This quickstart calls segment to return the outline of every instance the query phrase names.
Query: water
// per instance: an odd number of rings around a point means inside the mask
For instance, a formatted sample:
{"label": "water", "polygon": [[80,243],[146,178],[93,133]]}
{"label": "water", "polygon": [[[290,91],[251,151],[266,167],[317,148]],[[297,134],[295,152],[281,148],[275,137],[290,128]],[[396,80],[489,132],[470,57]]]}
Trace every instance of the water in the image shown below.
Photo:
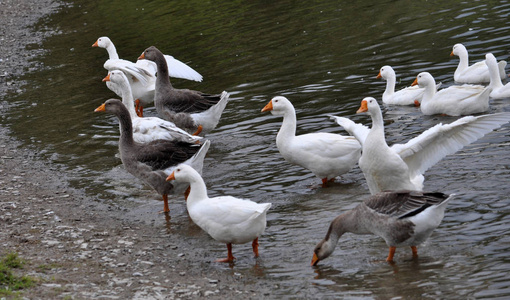
{"label": "water", "polygon": [[[453,84],[453,73],[459,58],[449,56],[453,44],[461,41],[469,50],[471,63],[483,59],[486,52],[491,52],[499,59],[509,60],[510,29],[508,22],[510,7],[509,1],[323,1],[319,2],[271,1],[222,2],[188,1],[152,1],[142,4],[137,1],[78,1],[42,22],[36,30],[55,30],[59,33],[41,45],[49,51],[41,59],[44,68],[23,77],[28,83],[21,94],[8,97],[13,107],[4,119],[17,137],[57,163],[63,164],[72,176],[72,183],[88,193],[93,201],[100,201],[128,209],[126,220],[153,222],[156,228],[164,228],[190,242],[210,260],[225,255],[225,247],[209,238],[188,220],[181,197],[171,201],[172,220],[169,224],[154,212],[162,207],[157,194],[135,180],[121,168],[117,152],[118,126],[115,117],[92,113],[104,100],[115,96],[100,80],[107,74],[102,66],[107,57],[105,49],[90,48],[99,36],[109,36],[116,45],[120,57],[134,61],[146,47],[153,45],[187,63],[205,76],[203,84],[174,79],[174,86],[212,92],[229,91],[233,95],[218,127],[208,138],[213,142],[203,169],[211,197],[226,194],[274,204],[269,214],[267,231],[260,239],[261,258],[256,265],[248,245],[233,247],[237,261],[233,269],[252,281],[269,280],[277,284],[273,295],[309,297],[390,298],[510,298],[509,225],[510,129],[507,125],[441,161],[426,173],[425,189],[459,194],[449,205],[443,222],[427,243],[419,248],[420,259],[413,262],[409,249],[397,249],[396,267],[382,262],[387,254],[387,246],[377,237],[347,235],[342,238],[335,253],[316,268],[309,267],[313,247],[325,234],[331,220],[340,213],[355,206],[369,194],[361,171],[357,167],[327,189],[316,188],[320,182],[310,172],[288,164],[280,157],[274,140],[282,119],[259,111],[275,95],[285,95],[294,103],[298,117],[298,133],[321,131],[346,134],[327,118],[328,114],[341,115],[366,124],[370,123],[369,116],[354,114],[363,97],[372,96],[380,99],[386,83],[375,78],[381,65],[392,65],[397,73],[397,88],[410,85],[419,71],[429,71],[446,87]],[[406,141],[439,122],[452,122],[455,118],[423,115],[414,107],[384,107],[388,144]],[[510,110],[510,99],[491,100],[490,113]],[[232,272],[226,264],[212,264],[216,269]],[[155,108],[149,107],[145,114],[155,116]]]}

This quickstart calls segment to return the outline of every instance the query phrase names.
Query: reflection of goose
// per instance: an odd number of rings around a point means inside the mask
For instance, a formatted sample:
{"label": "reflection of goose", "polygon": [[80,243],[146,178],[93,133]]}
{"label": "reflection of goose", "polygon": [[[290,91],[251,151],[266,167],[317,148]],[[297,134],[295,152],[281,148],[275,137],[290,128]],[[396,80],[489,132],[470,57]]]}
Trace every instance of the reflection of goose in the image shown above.
{"label": "reflection of goose", "polygon": [[[456,55],[459,56],[459,63],[455,71],[454,76],[454,80],[458,82],[465,83],[476,83],[489,82],[490,78],[489,71],[484,61],[481,61],[469,66],[469,58],[467,48],[462,44],[459,43],[454,45],[450,56]],[[505,79],[506,77],[505,69],[506,65],[506,61],[501,61],[497,64],[501,79]]]}
{"label": "reflection of goose", "polygon": [[258,258],[258,237],[264,232],[266,225],[266,214],[272,204],[268,203],[259,204],[249,200],[241,199],[230,196],[224,196],[208,198],[206,186],[204,181],[198,172],[189,166],[185,165],[180,165],[168,176],[167,180],[185,183],[190,185],[190,191],[187,200],[187,209],[192,221],[205,231],[216,240],[227,244],[228,254],[228,258],[217,260],[219,262],[232,262],[235,258],[232,254],[232,244],[243,244],[252,241],[253,252]]}
{"label": "reflection of goose", "polygon": [[412,85],[418,85],[425,88],[425,90],[420,107],[422,113],[426,115],[443,114],[454,116],[468,115],[487,111],[489,107],[489,95],[491,91],[490,87],[486,87],[479,85],[470,85],[466,84],[459,86],[451,86],[441,90],[436,93],[435,85],[435,81],[431,74],[427,72],[421,72],[417,77]]}
{"label": "reflection of goose", "polygon": [[141,118],[135,113],[134,101],[128,80],[124,73],[118,70],[112,70],[102,81],[110,82],[117,87],[114,87],[122,92],[122,101],[129,112],[132,121],[133,133],[133,140],[140,143],[146,143],[157,139],[181,141],[185,142],[192,143],[202,140],[202,138],[197,136],[193,136],[176,126],[172,123],[156,117],[147,117]]}
{"label": "reflection of goose", "polygon": [[283,120],[282,125],[276,137],[276,143],[279,150],[284,159],[289,162],[303,167],[313,172],[322,182],[324,188],[328,181],[333,179],[338,176],[347,172],[356,164],[360,156],[360,145],[358,141],[352,137],[329,133],[313,133],[300,135],[296,136],[296,115],[295,110],[291,102],[286,97],[278,96],[272,99],[261,111],[270,111],[274,115],[283,116]]}
{"label": "reflection of goose", "polygon": [[187,89],[175,89],[172,85],[168,76],[169,67],[164,58],[163,54],[156,47],[152,46],[145,50],[139,58],[142,60],[147,59],[156,63],[158,76],[156,82],[156,88],[154,100],[157,111],[160,117],[172,122],[181,128],[196,135],[203,131],[206,133],[212,131],[217,125],[229,98],[229,93],[224,91],[220,94],[212,95]]}
{"label": "reflection of goose", "polygon": [[168,194],[172,194],[183,193],[189,185],[185,184],[174,185],[166,181],[167,176],[172,172],[176,165],[183,163],[189,164],[198,171],[201,172],[205,155],[210,145],[210,141],[205,141],[203,145],[190,144],[185,142],[164,140],[157,140],[144,144],[137,143],[133,139],[132,123],[127,109],[121,101],[116,99],[109,99],[102,105],[95,110],[95,112],[107,112],[115,114],[119,119],[121,130],[121,134],[119,142],[119,150],[122,162],[128,172],[142,180],[163,196],[164,206],[164,212],[169,212],[168,201]]}
{"label": "reflection of goose", "polygon": [[336,217],[331,223],[326,237],[315,247],[312,261],[312,265],[316,265],[320,261],[330,256],[333,252],[341,236],[345,233],[350,232],[356,234],[374,234],[383,238],[389,247],[389,254],[386,261],[392,262],[396,248],[400,246],[411,246],[413,257],[417,257],[417,246],[426,241],[431,234],[440,224],[444,216],[444,212],[447,204],[453,196],[440,193],[427,193],[403,191],[397,192],[384,192],[372,196],[354,208]]}
{"label": "reflection of goose", "polygon": [[[154,96],[156,77],[156,66],[153,62],[147,61],[138,61],[135,63],[119,58],[115,46],[108,37],[101,37],[91,46],[105,48],[108,52],[109,58],[105,63],[103,67],[109,71],[120,70],[126,74],[132,88],[133,97],[137,100],[138,105],[137,109],[137,113],[140,117],[143,116],[143,108],[141,105],[145,106],[153,102]],[[173,77],[187,79],[197,81],[202,81],[202,76],[193,69],[185,64],[169,55],[164,55],[165,58],[172,71],[168,74]],[[106,85],[119,96],[122,96],[121,91],[115,90],[115,87],[108,84]],[[139,104],[139,99],[142,104]]]}
{"label": "reflection of goose", "polygon": [[391,148],[387,145],[385,137],[383,120],[381,110],[375,99],[371,97],[367,97],[361,102],[361,106],[357,113],[368,112],[372,119],[372,128],[370,129],[363,125],[357,124],[346,118],[336,117],[338,123],[358,139],[363,146],[362,155],[359,161],[359,165],[364,174],[371,193],[375,194],[382,191],[401,190],[422,190],[424,178],[422,174],[448,154],[452,154],[469,144],[475,141],[493,130],[510,121],[510,113],[507,112],[477,116],[467,116],[449,124],[438,124],[412,139],[405,144],[394,144]]}
{"label": "reflection of goose", "polygon": [[490,83],[489,87],[493,89],[492,90],[489,97],[496,98],[506,98],[510,97],[510,82],[503,86],[503,84],[498,72],[498,64],[495,56],[491,53],[486,54],[486,58],[485,62],[489,70],[490,76]]}
{"label": "reflection of goose", "polygon": [[[419,105],[421,100],[425,89],[417,86],[412,86],[404,88],[395,92],[396,76],[395,72],[391,66],[386,65],[381,68],[376,78],[382,78],[387,81],[386,88],[383,94],[382,99],[385,104],[394,105]],[[436,88],[437,89],[441,84],[438,84]]]}

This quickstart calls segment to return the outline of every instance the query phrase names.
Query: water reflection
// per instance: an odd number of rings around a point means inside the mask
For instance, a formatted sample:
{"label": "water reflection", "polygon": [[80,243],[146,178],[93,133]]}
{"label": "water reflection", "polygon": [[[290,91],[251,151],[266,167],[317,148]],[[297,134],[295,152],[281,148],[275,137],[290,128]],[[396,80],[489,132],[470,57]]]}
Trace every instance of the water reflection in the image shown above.
{"label": "water reflection", "polygon": [[[395,267],[382,262],[387,254],[387,245],[377,237],[345,235],[334,254],[318,268],[309,267],[313,247],[325,234],[330,221],[343,211],[351,209],[369,194],[360,169],[356,168],[326,189],[316,189],[317,179],[309,171],[286,163],[278,153],[274,140],[282,120],[259,111],[273,96],[284,95],[294,103],[298,120],[298,134],[319,131],[347,134],[326,116],[332,114],[344,116],[365,124],[371,124],[368,116],[355,114],[362,98],[372,96],[380,100],[386,84],[375,78],[381,65],[392,65],[398,75],[397,88],[410,85],[420,71],[429,71],[446,87],[452,85],[458,58],[450,58],[451,47],[459,41],[466,45],[472,62],[483,59],[486,52],[491,51],[499,59],[508,60],[510,4],[505,1],[468,2],[448,1],[323,1],[319,3],[286,1],[224,1],[220,3],[199,1],[84,1],[78,0],[41,24],[36,30],[54,30],[60,33],[44,42],[43,70],[27,72],[22,94],[9,96],[12,109],[4,119],[15,135],[57,163],[65,164],[72,175],[73,184],[84,189],[96,199],[124,212],[124,221],[151,224],[169,234],[177,234],[190,244],[199,261],[211,261],[225,255],[225,246],[213,240],[189,220],[183,197],[170,199],[171,218],[157,214],[161,204],[159,196],[128,174],[120,164],[117,154],[118,124],[114,117],[95,116],[92,111],[106,99],[116,96],[100,81],[107,73],[102,67],[107,57],[106,50],[89,47],[100,36],[110,36],[122,58],[133,60],[149,45],[154,45],[190,65],[205,77],[202,83],[174,79],[175,87],[202,90],[228,90],[232,96],[217,129],[207,137],[213,142],[204,166],[204,176],[211,197],[226,194],[272,204],[266,232],[260,239],[261,258],[254,260],[248,245],[235,246],[234,253],[238,259],[233,267],[222,264],[210,264],[213,268],[239,274],[252,281],[268,279],[274,282],[274,295],[298,295],[304,298],[358,297],[363,298],[403,298],[508,297],[509,265],[507,261],[510,223],[508,216],[510,168],[505,158],[509,156],[510,129],[507,125],[454,155],[446,158],[426,172],[425,188],[459,194],[447,209],[444,221],[426,244],[419,248],[419,260],[413,261],[409,249],[398,249]],[[404,142],[440,122],[449,123],[457,118],[422,115],[415,107],[383,107],[388,144]],[[508,99],[492,100],[490,112],[509,111]],[[145,111],[148,116],[157,114],[152,106]]]}

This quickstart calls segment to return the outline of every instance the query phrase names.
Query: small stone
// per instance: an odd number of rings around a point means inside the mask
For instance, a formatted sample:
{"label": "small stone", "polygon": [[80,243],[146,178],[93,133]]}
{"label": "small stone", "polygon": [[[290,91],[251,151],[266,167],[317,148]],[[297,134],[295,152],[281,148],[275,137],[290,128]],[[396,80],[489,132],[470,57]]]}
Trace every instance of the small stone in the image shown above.
{"label": "small stone", "polygon": [[140,277],[144,275],[143,274],[139,272],[134,272],[136,273],[131,274],[136,277]]}

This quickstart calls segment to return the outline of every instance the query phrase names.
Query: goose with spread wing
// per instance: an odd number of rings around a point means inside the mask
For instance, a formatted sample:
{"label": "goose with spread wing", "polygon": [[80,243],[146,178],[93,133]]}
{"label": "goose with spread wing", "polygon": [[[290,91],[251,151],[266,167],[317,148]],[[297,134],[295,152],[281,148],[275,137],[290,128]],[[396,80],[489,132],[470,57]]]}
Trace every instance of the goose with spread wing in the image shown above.
{"label": "goose with spread wing", "polygon": [[510,112],[505,112],[476,116],[467,116],[459,119],[449,124],[438,124],[428,129],[418,136],[410,140],[405,144],[395,144],[389,148],[385,138],[383,118],[380,107],[376,100],[371,97],[366,97],[362,101],[357,113],[368,112],[372,120],[372,125],[370,129],[363,125],[355,123],[348,119],[340,117],[332,117],[345,129],[359,140],[362,145],[362,154],[359,161],[359,165],[366,179],[371,194],[376,194],[382,191],[407,190],[422,191],[424,179],[423,173],[447,155],[452,154],[497,128],[510,121]]}
{"label": "goose with spread wing", "polygon": [[[109,71],[120,70],[126,74],[132,89],[133,96],[135,100],[137,113],[141,118],[143,115],[143,107],[153,102],[155,89],[156,75],[157,69],[155,64],[150,61],[141,61],[137,60],[136,63],[126,60],[120,58],[113,43],[109,38],[104,36],[99,38],[92,46],[106,49],[109,55],[109,59],[105,63],[103,67]],[[169,55],[164,55],[164,58],[171,69],[169,76],[201,82],[202,76],[189,66]],[[122,98],[122,92],[113,85],[107,83],[107,87]]]}

